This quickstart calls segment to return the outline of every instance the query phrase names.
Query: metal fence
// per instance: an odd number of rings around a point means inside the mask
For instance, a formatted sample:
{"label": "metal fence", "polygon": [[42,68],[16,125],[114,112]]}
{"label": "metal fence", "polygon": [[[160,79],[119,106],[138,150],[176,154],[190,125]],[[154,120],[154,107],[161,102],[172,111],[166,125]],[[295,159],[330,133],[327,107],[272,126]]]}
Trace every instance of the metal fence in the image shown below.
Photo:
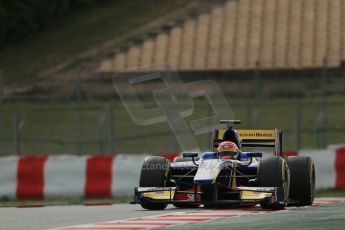
{"label": "metal fence", "polygon": [[[130,118],[120,102],[109,103],[101,107],[89,105],[85,102],[81,105],[65,105],[59,101],[37,108],[30,103],[21,105],[23,109],[18,109],[16,105],[11,108],[6,107],[1,109],[0,118],[1,133],[0,144],[1,154],[85,154],[126,152],[130,153],[147,152],[172,152],[181,150],[168,125],[163,123],[147,126],[137,126]],[[240,118],[244,123],[238,128],[282,128],[284,133],[284,149],[313,148],[324,148],[331,144],[344,143],[345,122],[343,118],[345,103],[341,102],[330,102],[325,105],[319,103],[309,102],[299,99],[283,99],[274,102],[264,101],[254,106],[251,100],[246,104],[238,102],[230,104],[236,118]],[[196,136],[201,149],[206,150],[211,149],[211,133]],[[201,117],[212,113],[211,108],[200,101],[194,108],[194,112]]]}
{"label": "metal fence", "polygon": [[[91,90],[100,82],[85,77],[84,68],[94,68],[94,65],[84,65],[78,68],[76,86],[66,100],[28,101],[3,101],[2,88],[3,74],[0,70],[0,155],[20,154],[77,154],[114,153],[138,153],[145,152],[152,153],[181,151],[180,147],[168,124],[164,122],[147,126],[141,126],[134,123],[122,103],[117,96],[104,99]],[[261,70],[258,62],[256,70],[238,73],[228,73],[224,78],[207,73],[209,77],[220,85],[235,118],[244,121],[238,128],[282,128],[284,135],[284,149],[319,148],[325,148],[329,145],[345,143],[345,122],[344,117],[345,105],[343,88],[345,81],[344,69],[327,69],[327,58],[322,69],[313,70],[293,71],[289,73],[280,70],[272,71]],[[193,114],[186,121],[202,117],[209,116],[213,112],[207,101],[200,99],[194,99]],[[212,133],[204,133],[195,137],[201,150],[210,150],[212,142]],[[152,102],[151,90],[145,90],[142,99]],[[196,81],[201,80],[189,76],[185,77],[181,72],[181,79],[189,81]],[[238,80],[234,80],[239,74],[243,77]],[[106,86],[99,88],[112,87],[108,82]],[[103,82],[105,78],[100,77]]]}

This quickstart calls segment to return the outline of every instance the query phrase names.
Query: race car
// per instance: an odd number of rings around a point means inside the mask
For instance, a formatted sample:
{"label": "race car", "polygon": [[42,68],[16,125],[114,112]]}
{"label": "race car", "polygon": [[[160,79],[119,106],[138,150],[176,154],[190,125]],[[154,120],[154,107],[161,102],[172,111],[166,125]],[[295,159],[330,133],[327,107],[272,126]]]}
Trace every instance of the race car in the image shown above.
{"label": "race car", "polygon": [[[241,122],[237,120],[224,120],[220,122],[229,125],[227,129],[214,130],[213,151],[201,153],[188,152],[170,162],[167,158],[156,156],[150,156],[146,158],[142,166],[139,183],[139,187],[135,187],[133,204],[140,204],[144,209],[153,210],[164,210],[169,203],[179,208],[195,208],[202,205],[206,208],[241,206],[255,206],[259,204],[264,209],[283,209],[288,205],[310,205],[314,202],[315,186],[315,166],[313,160],[309,157],[303,156],[285,157],[282,153],[282,133],[281,129],[267,130],[236,130],[231,127]],[[273,148],[274,155],[264,157],[261,152],[249,152],[245,149],[262,147]]]}

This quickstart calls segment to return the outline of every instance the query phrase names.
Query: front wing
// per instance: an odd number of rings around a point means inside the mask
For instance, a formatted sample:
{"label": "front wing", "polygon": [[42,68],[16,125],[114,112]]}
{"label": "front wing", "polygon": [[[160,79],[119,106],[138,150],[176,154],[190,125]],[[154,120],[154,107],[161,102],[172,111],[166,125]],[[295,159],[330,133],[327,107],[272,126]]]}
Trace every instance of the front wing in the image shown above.
{"label": "front wing", "polygon": [[[239,199],[235,200],[225,200],[203,201],[201,197],[201,192],[198,191],[196,185],[194,191],[176,191],[176,187],[136,187],[135,189],[134,200],[131,204],[139,204],[145,202],[152,202],[172,204],[176,203],[205,204],[224,205],[228,204],[230,205],[253,204],[257,204],[263,201],[273,204],[285,204],[284,187],[237,187],[235,191],[239,193]],[[182,196],[185,199],[181,199]]]}

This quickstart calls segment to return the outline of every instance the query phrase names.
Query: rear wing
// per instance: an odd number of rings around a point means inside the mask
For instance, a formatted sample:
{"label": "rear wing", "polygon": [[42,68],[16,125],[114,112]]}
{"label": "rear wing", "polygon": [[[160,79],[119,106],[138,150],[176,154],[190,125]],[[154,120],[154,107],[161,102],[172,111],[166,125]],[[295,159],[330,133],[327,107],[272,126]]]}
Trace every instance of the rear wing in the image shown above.
{"label": "rear wing", "polygon": [[[237,133],[239,138],[239,142],[241,143],[241,147],[272,147],[274,148],[274,152],[276,156],[281,156],[282,154],[282,130],[277,128],[273,130],[236,130]],[[214,133],[213,147],[216,149],[218,146],[223,140],[223,136],[226,129],[216,129]]]}

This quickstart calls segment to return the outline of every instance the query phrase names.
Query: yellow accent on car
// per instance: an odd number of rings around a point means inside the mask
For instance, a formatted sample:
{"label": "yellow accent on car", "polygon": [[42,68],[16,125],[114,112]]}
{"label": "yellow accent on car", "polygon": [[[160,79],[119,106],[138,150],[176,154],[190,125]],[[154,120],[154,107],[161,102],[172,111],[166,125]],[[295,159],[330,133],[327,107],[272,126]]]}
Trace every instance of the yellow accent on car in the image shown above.
{"label": "yellow accent on car", "polygon": [[259,200],[269,197],[273,196],[272,195],[272,193],[261,192],[249,191],[241,191],[241,199],[244,200]]}
{"label": "yellow accent on car", "polygon": [[167,191],[161,191],[151,192],[147,192],[143,193],[143,197],[152,199],[157,200],[169,200],[174,198],[175,192],[174,190],[171,190]]}
{"label": "yellow accent on car", "polygon": [[250,140],[275,140],[275,130],[237,130],[238,134],[239,135],[241,139]]}
{"label": "yellow accent on car", "polygon": [[[276,139],[276,135],[275,130],[236,130],[240,140],[269,140],[273,141]],[[220,129],[218,132],[218,138],[220,141],[223,137],[224,133],[226,130],[224,129]]]}

